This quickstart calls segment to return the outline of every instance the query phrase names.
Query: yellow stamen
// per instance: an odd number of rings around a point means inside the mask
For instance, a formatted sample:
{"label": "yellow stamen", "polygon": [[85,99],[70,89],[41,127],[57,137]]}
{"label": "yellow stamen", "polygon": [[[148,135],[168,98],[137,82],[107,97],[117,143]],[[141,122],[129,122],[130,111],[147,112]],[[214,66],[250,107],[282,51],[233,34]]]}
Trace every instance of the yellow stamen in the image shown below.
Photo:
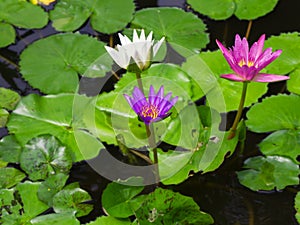
{"label": "yellow stamen", "polygon": [[254,62],[252,61],[248,61],[247,64],[243,58],[238,64],[241,68],[242,66],[247,65],[249,67],[250,67],[254,66]]}
{"label": "yellow stamen", "polygon": [[147,105],[142,108],[142,112],[141,113],[143,117],[151,117],[153,119],[157,118],[158,116],[159,111],[158,110],[156,106],[152,105]]}

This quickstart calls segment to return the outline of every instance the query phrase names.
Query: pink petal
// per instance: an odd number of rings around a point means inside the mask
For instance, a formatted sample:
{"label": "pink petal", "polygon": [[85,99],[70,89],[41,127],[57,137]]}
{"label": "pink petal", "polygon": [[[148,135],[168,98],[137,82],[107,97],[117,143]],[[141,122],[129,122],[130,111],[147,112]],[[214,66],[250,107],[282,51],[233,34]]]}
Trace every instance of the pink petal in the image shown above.
{"label": "pink petal", "polygon": [[243,77],[239,76],[235,74],[224,74],[222,75],[221,76],[221,77],[229,80],[237,81],[242,82],[246,81],[247,80]]}
{"label": "pink petal", "polygon": [[290,77],[286,76],[271,74],[267,74],[261,73],[257,75],[253,78],[253,81],[258,82],[273,82],[285,80],[288,80],[289,78]]}
{"label": "pink petal", "polygon": [[256,62],[256,61],[259,57],[261,55],[264,44],[265,39],[265,35],[263,34],[259,39],[258,41],[253,44],[250,50],[249,55],[249,60],[250,60],[254,62]]}

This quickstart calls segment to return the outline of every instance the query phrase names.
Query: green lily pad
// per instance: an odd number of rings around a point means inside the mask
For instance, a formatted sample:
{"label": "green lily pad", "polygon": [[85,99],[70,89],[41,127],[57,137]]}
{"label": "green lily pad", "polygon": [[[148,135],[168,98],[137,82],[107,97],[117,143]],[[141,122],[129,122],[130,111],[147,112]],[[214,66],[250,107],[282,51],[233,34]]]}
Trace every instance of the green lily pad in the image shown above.
{"label": "green lily pad", "polygon": [[5,222],[8,221],[6,224],[11,224],[17,220],[18,220],[18,217],[20,217],[20,210],[22,210],[22,202],[19,198],[18,192],[13,189],[0,189],[0,200],[1,198],[0,207],[0,211],[1,215],[0,219],[0,223],[5,225]]}
{"label": "green lily pad", "polygon": [[10,135],[3,137],[0,141],[0,159],[1,159],[6,162],[17,163],[19,162],[20,156],[22,149],[21,145],[19,144],[14,135]]}
{"label": "green lily pad", "polygon": [[63,0],[58,2],[55,6],[54,10],[50,11],[50,18],[53,22],[53,25],[56,30],[63,31],[72,31],[77,30],[80,26],[84,24],[90,16],[92,27],[96,30],[103,33],[111,34],[123,29],[131,20],[133,15],[135,6],[133,0],[116,0],[112,1],[108,0],[90,0],[86,1],[74,0]]}
{"label": "green lily pad", "polygon": [[29,221],[33,225],[47,225],[51,224],[68,225],[80,225],[80,223],[72,213],[60,213],[62,214],[57,213],[55,214],[51,214],[39,216]]}
{"label": "green lily pad", "polygon": [[0,47],[4,47],[9,45],[13,43],[14,43],[16,34],[13,26],[9,24],[4,23],[0,23]]}
{"label": "green lily pad", "polygon": [[213,19],[220,20],[224,20],[230,17],[234,14],[237,18],[247,20],[253,20],[263,16],[272,11],[275,7],[278,1],[279,0],[268,0],[261,2],[258,0],[249,1],[245,0],[212,0],[208,1],[202,0],[188,0],[188,2],[194,10],[198,11],[202,14],[206,15]]}
{"label": "green lily pad", "polygon": [[158,7],[160,8],[150,8],[144,9],[137,11],[132,22],[131,23],[131,27],[136,28],[142,28],[149,32],[153,31],[157,40],[164,36],[167,42],[177,51],[185,56],[189,55],[193,52],[199,52],[200,49],[205,48],[209,41],[207,32],[205,34],[206,28],[204,23],[198,17],[191,13],[186,12],[178,8]]}
{"label": "green lily pad", "polygon": [[71,150],[62,145],[54,136],[42,136],[33,139],[28,142],[23,149],[20,158],[20,164],[22,169],[28,174],[30,179],[34,181],[37,180],[45,179],[50,176],[59,173],[68,173],[72,165],[72,159]]}
{"label": "green lily pad", "polygon": [[43,92],[49,94],[55,94],[63,92],[68,93],[72,93],[76,92],[79,83],[79,79],[78,75],[82,75],[86,73],[90,76],[104,76],[106,71],[110,70],[111,64],[107,65],[99,65],[94,62],[100,57],[106,53],[104,46],[104,43],[86,35],[68,33],[66,34],[58,34],[36,41],[23,51],[20,57],[21,59],[20,64],[22,76],[34,87],[39,89]]}
{"label": "green lily pad", "polygon": [[200,210],[199,206],[195,203],[191,197],[184,196],[178,193],[173,192],[165,189],[157,188],[154,192],[149,194],[146,200],[142,205],[136,212],[136,215],[138,223],[148,225],[152,224],[156,225],[167,224],[183,224],[190,225],[195,224],[204,225],[213,224],[213,218],[208,214],[201,211]]}
{"label": "green lily pad", "polygon": [[24,179],[26,176],[24,173],[17,169],[13,168],[5,167],[7,168],[0,168],[0,188],[10,188],[14,186]]}
{"label": "green lily pad", "polygon": [[[221,78],[221,74],[232,73],[231,69],[220,51],[216,51],[212,52],[203,52],[199,55],[196,55],[188,58],[181,68],[185,71],[195,80],[207,97],[208,104],[213,108],[220,112],[226,112],[230,111],[237,110],[240,100],[243,86],[242,82],[235,82]],[[252,82],[248,84],[248,89],[245,103],[245,107],[249,106],[254,103],[258,101],[261,96],[266,93],[267,89],[267,84],[265,83]]]}
{"label": "green lily pad", "polygon": [[18,93],[9,89],[4,88],[0,87],[0,108],[4,108],[8,110],[13,110],[19,101],[20,99],[20,97]]}
{"label": "green lily pad", "polygon": [[270,12],[274,9],[278,2],[278,0],[267,0],[263,1],[255,0],[250,1],[246,0],[235,0],[236,6],[235,16],[239,19],[242,20],[253,20],[263,16]]}
{"label": "green lily pad", "polygon": [[53,198],[53,196],[61,190],[62,190],[68,178],[68,175],[60,173],[58,173],[48,178],[43,182],[41,184],[38,191],[38,195],[39,199],[45,203],[50,207],[52,207],[53,203],[52,204]]}
{"label": "green lily pad", "polygon": [[[88,132],[86,127],[82,121],[82,116],[87,111],[94,110],[92,102],[93,99],[80,95],[66,94],[43,96],[32,94],[22,98],[20,103],[10,116],[7,126],[11,134],[15,134],[15,136],[21,145],[25,145],[30,139],[43,134],[50,134],[54,136],[71,149],[74,155],[74,161],[79,161],[83,159],[89,159],[98,155],[100,149],[104,148],[101,142],[94,136]],[[30,129],[28,129],[28,124],[30,124]]]}
{"label": "green lily pad", "polygon": [[300,223],[300,193],[299,191],[295,197],[295,202],[294,206],[296,210],[296,214],[295,216],[298,222]]}
{"label": "green lily pad", "polygon": [[98,217],[95,221],[85,224],[88,225],[105,225],[103,224],[108,225],[130,225],[132,224],[130,220],[128,219],[121,219],[110,216],[100,216],[102,217]]}
{"label": "green lily pad", "polygon": [[[108,214],[108,215],[119,218],[126,218],[130,216],[134,215],[135,211],[139,208],[144,198],[139,197],[135,197],[140,193],[141,193],[144,188],[144,186],[130,186],[125,184],[127,183],[121,183],[111,182],[104,191],[102,197],[102,203],[103,207]],[[142,181],[140,178],[130,178],[130,180],[137,179]]]}
{"label": "green lily pad", "polygon": [[5,127],[8,119],[9,113],[7,110],[3,109],[0,108],[0,127]]}
{"label": "green lily pad", "polygon": [[300,68],[297,68],[289,74],[290,78],[287,82],[287,87],[288,91],[289,91],[296,94],[300,95]]}
{"label": "green lily pad", "polygon": [[265,155],[277,155],[281,156],[288,157],[294,161],[294,163],[298,163],[300,162],[296,159],[299,155],[300,149],[300,131],[290,130],[280,130],[271,134],[262,141],[259,145],[261,152]]}
{"label": "green lily pad", "polygon": [[298,165],[291,160],[287,158],[279,156],[268,156],[266,157],[260,156],[247,159],[244,166],[245,170],[238,172],[238,178],[241,184],[245,186],[254,191],[263,190],[272,190],[275,188],[280,190],[284,188],[289,185],[299,185],[299,178],[298,178],[300,171]]}
{"label": "green lily pad", "polygon": [[232,16],[235,11],[235,6],[236,8],[235,2],[232,0],[212,0],[208,1],[204,0],[188,0],[187,3],[190,4],[193,9],[202,14],[206,15],[211,18],[217,20],[223,20],[228,18]]}
{"label": "green lily pad", "polygon": [[57,193],[53,198],[53,208],[56,213],[72,213],[76,215],[76,217],[80,217],[86,215],[92,211],[93,207],[92,205],[84,203],[84,202],[92,200],[90,196],[87,192],[82,189],[78,188],[73,188],[75,189],[64,189]]}
{"label": "green lily pad", "polygon": [[266,67],[266,72],[268,73],[279,74],[287,74],[299,67],[300,63],[300,57],[298,53],[300,50],[300,38],[299,33],[295,32],[293,33],[283,33],[278,36],[272,36],[266,40],[265,45],[265,47],[271,47],[275,50],[280,49],[282,50],[282,53],[276,60]]}
{"label": "green lily pad", "polygon": [[292,130],[300,130],[300,119],[299,121],[300,113],[300,96],[294,95],[289,95],[281,94],[276,96],[272,96],[264,99],[261,103],[258,103],[251,107],[251,109],[247,112],[247,116],[248,120],[246,122],[247,127],[252,131],[257,132],[268,132],[272,131],[289,129]]}

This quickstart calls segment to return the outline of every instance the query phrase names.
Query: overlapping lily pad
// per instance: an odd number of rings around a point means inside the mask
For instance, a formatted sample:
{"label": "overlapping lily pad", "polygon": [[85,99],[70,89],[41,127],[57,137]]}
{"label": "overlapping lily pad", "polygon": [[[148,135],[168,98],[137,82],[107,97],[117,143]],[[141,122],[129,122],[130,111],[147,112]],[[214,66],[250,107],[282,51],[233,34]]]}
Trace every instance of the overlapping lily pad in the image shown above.
{"label": "overlapping lily pad", "polygon": [[33,225],[47,225],[51,224],[68,225],[80,225],[80,223],[72,213],[54,213],[52,214],[42,215],[30,220],[30,223]]}
{"label": "overlapping lily pad", "polygon": [[112,1],[108,0],[89,0],[85,1],[77,0],[63,0],[58,2],[55,6],[54,10],[50,11],[50,18],[53,22],[53,26],[60,31],[72,31],[76,30],[82,26],[90,16],[92,27],[96,30],[103,33],[110,34],[118,31],[123,29],[131,20],[133,15],[135,6],[133,0],[116,0]]}
{"label": "overlapping lily pad", "polygon": [[110,216],[103,216],[99,217],[94,221],[87,224],[85,225],[105,225],[103,224],[108,225],[130,225],[132,224],[130,220],[128,219],[121,219]]}
{"label": "overlapping lily pad", "polygon": [[[96,137],[89,133],[82,121],[82,115],[94,105],[91,103],[91,99],[84,96],[69,94],[52,95],[48,96],[41,96],[32,94],[23,98],[11,115],[7,126],[10,132],[14,134],[20,144],[24,146],[30,139],[43,134],[50,134],[58,138],[61,142],[72,150],[74,157],[74,161],[78,161],[95,157],[103,146],[101,142]],[[28,124],[30,124],[30,129],[28,129]]]}
{"label": "overlapping lily pad", "polygon": [[5,168],[0,168],[0,188],[10,188],[14,186],[24,179],[26,176],[24,173],[19,170],[14,168],[7,167]]}
{"label": "overlapping lily pad", "polygon": [[0,47],[4,47],[14,42],[15,38],[15,31],[13,26],[24,28],[42,28],[47,24],[48,20],[48,13],[44,12],[42,8],[34,5],[26,1],[20,1],[2,0],[0,3],[0,8],[6,10],[2,10],[0,16]]}
{"label": "overlapping lily pad", "polygon": [[0,159],[6,162],[17,163],[19,162],[22,149],[21,145],[19,144],[14,135],[10,135],[3,137],[0,141]]}
{"label": "overlapping lily pad", "polygon": [[32,86],[39,89],[43,92],[48,94],[67,93],[73,93],[77,91],[79,80],[78,75],[88,74],[91,77],[100,77],[105,76],[106,71],[110,70],[111,62],[106,60],[102,66],[97,59],[106,55],[106,52],[104,46],[106,44],[86,35],[68,33],[66,34],[58,34],[39,40],[32,44],[22,52],[20,64],[22,75]]}
{"label": "overlapping lily pad", "polygon": [[256,0],[252,1],[242,0],[212,0],[208,1],[204,0],[188,0],[188,2],[192,7],[195,10],[203,14],[208,16],[213,19],[219,20],[223,20],[229,18],[234,14],[237,18],[241,19],[250,20],[256,19],[263,16],[272,11],[277,4],[278,0],[267,0],[263,2]]}
{"label": "overlapping lily pad", "polygon": [[247,159],[244,166],[246,170],[238,172],[238,176],[240,183],[254,191],[263,190],[283,189],[289,185],[299,185],[299,177],[300,171],[298,165],[293,162],[289,159],[284,157],[278,156],[268,156],[266,157],[260,156]]}
{"label": "overlapping lily pad", "polygon": [[144,9],[137,11],[132,22],[131,23],[131,27],[145,28],[148,31],[153,31],[157,40],[164,36],[169,44],[170,43],[173,48],[181,54],[185,55],[189,55],[193,52],[198,52],[207,45],[209,41],[207,32],[205,34],[206,28],[204,23],[198,17],[191,13],[186,12],[178,8],[159,7],[161,8],[150,8]]}
{"label": "overlapping lily pad", "polygon": [[[236,110],[239,104],[241,96],[242,88],[242,82],[233,82],[219,77],[223,74],[232,73],[232,71],[220,51],[215,51],[213,52],[204,52],[199,55],[201,56],[196,55],[188,58],[186,62],[182,67],[200,86],[202,90],[207,96],[207,100],[209,105],[213,108],[220,112],[226,112]],[[245,106],[249,106],[257,101],[267,90],[267,84],[263,83],[251,82],[248,86],[247,96],[246,97]]]}

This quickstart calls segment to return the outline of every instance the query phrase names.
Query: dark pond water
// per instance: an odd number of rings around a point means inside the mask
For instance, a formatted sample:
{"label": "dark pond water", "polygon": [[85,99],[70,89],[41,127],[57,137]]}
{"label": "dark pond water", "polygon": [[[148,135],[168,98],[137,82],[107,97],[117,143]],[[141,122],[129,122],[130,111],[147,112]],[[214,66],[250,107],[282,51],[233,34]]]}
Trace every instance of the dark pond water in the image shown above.
{"label": "dark pond water", "polygon": [[[185,195],[193,197],[195,201],[199,204],[202,210],[208,212],[214,217],[216,225],[298,225],[294,217],[295,211],[293,207],[293,202],[295,194],[300,189],[299,186],[288,188],[280,192],[275,191],[264,193],[258,193],[250,191],[239,184],[236,176],[235,171],[240,169],[242,161],[247,157],[259,154],[257,144],[266,136],[263,134],[256,134],[248,132],[245,148],[245,153],[244,158],[240,158],[233,156],[225,161],[225,163],[215,172],[203,175],[199,174],[194,175],[180,185],[168,186],[168,188],[178,191]],[[16,43],[6,48],[0,49],[0,86],[12,89],[24,96],[30,93],[40,93],[32,88],[24,81],[18,72],[19,55],[26,46],[36,40],[57,33],[50,25],[40,30],[18,30],[18,37]],[[300,31],[300,0],[280,0],[277,6],[273,12],[264,17],[254,21],[249,41],[253,43],[263,32],[268,36],[286,32]],[[70,182],[78,181],[82,187],[92,195],[95,207],[91,214],[81,218],[82,222],[90,221],[103,213],[100,200],[102,191],[105,188],[109,181],[99,175],[84,162],[74,164],[69,181]],[[240,21],[234,17],[226,21],[214,21],[202,16],[201,17],[207,25],[211,41],[207,48],[212,51],[217,48],[215,42],[215,38],[226,41],[229,45],[233,43],[233,38],[236,33],[244,35],[247,27],[247,21]],[[189,10],[184,0],[136,0],[137,9],[148,7],[159,6],[174,6],[183,8]],[[88,22],[80,30],[81,33],[87,33],[97,35],[90,28]],[[279,83],[270,86],[269,94],[281,89],[283,84]],[[5,128],[0,128],[0,138],[8,133]],[[107,41],[108,36],[100,36],[100,40]],[[230,114],[228,120],[230,123],[232,114]]]}

